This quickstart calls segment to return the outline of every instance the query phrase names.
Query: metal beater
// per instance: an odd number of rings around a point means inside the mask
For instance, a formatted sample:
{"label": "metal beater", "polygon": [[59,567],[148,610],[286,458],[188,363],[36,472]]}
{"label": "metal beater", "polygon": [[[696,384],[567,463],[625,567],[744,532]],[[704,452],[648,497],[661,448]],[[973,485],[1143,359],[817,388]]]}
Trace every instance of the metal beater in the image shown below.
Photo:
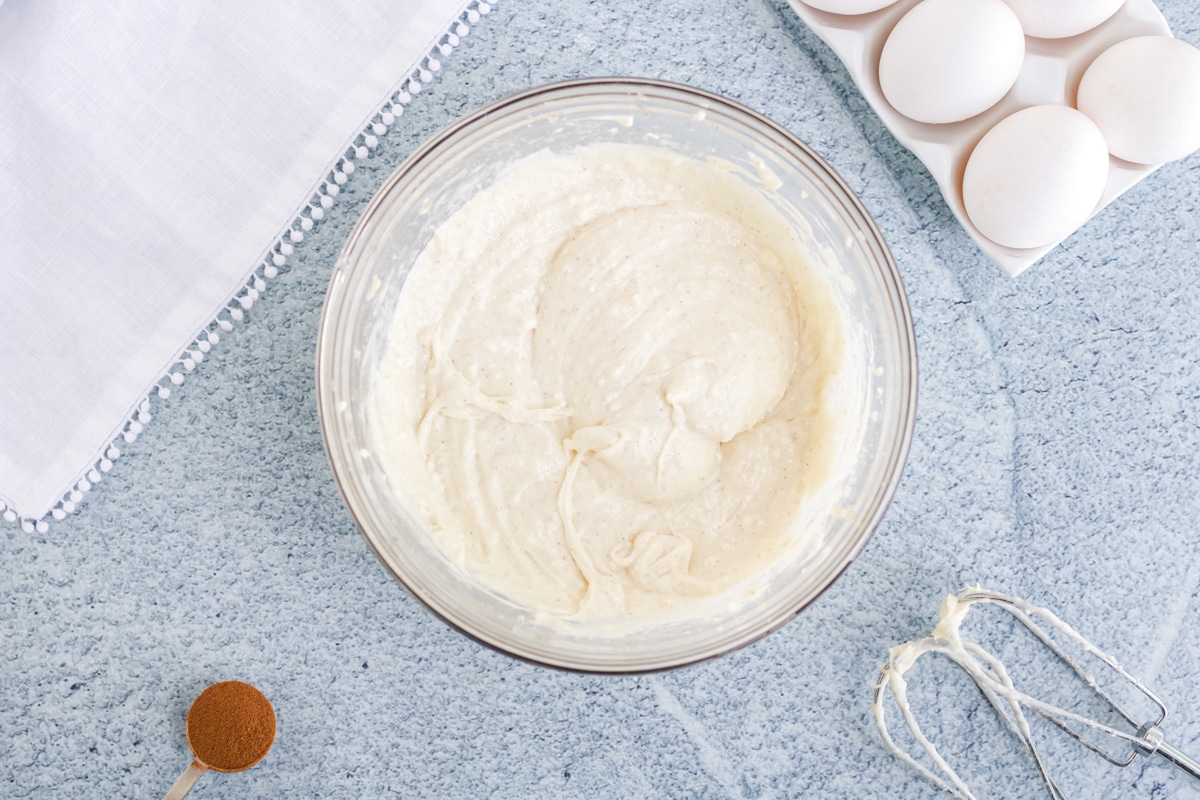
{"label": "metal beater", "polygon": [[[1056,784],[1034,742],[1025,709],[1037,713],[1116,766],[1129,766],[1139,754],[1162,756],[1189,775],[1200,780],[1200,763],[1165,742],[1160,726],[1168,714],[1163,702],[1125,669],[1048,610],[1012,597],[970,586],[943,601],[937,626],[929,637],[892,648],[887,665],[882,666],[874,688],[872,712],[883,741],[890,751],[931,782],[962,800],[978,800],[922,732],[910,708],[904,675],[921,655],[940,652],[964,670],[978,686],[1011,733],[1017,737],[1032,760],[1052,799],[1065,800],[1066,795]],[[1077,674],[1113,713],[1128,723],[1128,730],[1122,730],[1027,695],[1016,688],[1004,664],[983,647],[960,636],[960,626],[970,606],[977,603],[993,604],[1006,610]],[[1044,624],[1096,659],[1148,699],[1156,710],[1150,722],[1139,722],[1109,695],[1083,667],[1054,641]],[[886,726],[884,700],[889,689],[911,735],[945,778],[924,766],[895,744]],[[1108,748],[1095,740],[1102,733]],[[1119,753],[1109,748],[1124,743]]]}

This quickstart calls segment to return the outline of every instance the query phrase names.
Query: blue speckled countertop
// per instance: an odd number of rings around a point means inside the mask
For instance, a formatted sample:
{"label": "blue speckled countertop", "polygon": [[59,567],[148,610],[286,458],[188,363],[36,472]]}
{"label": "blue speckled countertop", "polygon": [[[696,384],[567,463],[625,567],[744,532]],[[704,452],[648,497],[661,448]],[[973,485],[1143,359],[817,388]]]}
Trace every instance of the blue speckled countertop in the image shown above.
{"label": "blue speckled countertop", "polygon": [[[190,701],[209,683],[234,677],[259,685],[276,706],[280,735],[264,762],[245,775],[204,775],[192,795],[199,797],[679,797],[932,798],[941,796],[884,751],[868,715],[869,686],[890,645],[928,633],[943,595],[973,581],[1049,605],[1155,687],[1174,712],[1165,727],[1176,745],[1200,756],[1200,294],[1195,253],[1200,245],[1200,155],[1167,166],[1123,196],[1023,277],[1008,280],[982,256],[956,223],[922,165],[881,127],[832,53],[778,0],[530,0],[500,0],[347,187],[346,196],[299,248],[285,272],[184,387],[153,408],[154,421],[72,515],[42,535],[0,525],[0,797],[160,797],[189,762],[183,722]],[[439,622],[405,593],[373,556],[345,510],[322,451],[315,408],[313,352],[322,299],[335,257],[366,201],[395,166],[428,135],[490,100],[550,80],[607,73],[659,77],[725,94],[777,119],[820,152],[863,198],[891,245],[910,294],[920,353],[920,409],[911,456],[893,506],[864,553],[826,594],[783,629],[736,653],[702,665],[652,676],[598,677],[547,671],[489,651]],[[1144,760],[1122,771],[1064,745],[1056,754],[1069,795],[1078,798],[1198,798],[1200,785]],[[970,762],[991,797],[1039,797],[1033,773],[1015,756],[947,742],[956,764]],[[1161,0],[1176,36],[1200,45],[1200,15],[1189,0]]]}

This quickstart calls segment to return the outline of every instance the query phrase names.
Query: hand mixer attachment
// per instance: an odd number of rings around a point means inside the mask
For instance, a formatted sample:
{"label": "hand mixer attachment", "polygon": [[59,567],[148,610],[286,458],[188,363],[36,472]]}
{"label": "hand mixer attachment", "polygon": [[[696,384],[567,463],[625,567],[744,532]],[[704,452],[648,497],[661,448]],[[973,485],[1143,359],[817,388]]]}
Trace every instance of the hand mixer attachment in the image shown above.
{"label": "hand mixer attachment", "polygon": [[[922,732],[909,706],[905,674],[925,653],[940,653],[964,670],[977,685],[1010,732],[1017,737],[1032,760],[1052,799],[1064,800],[1066,796],[1052,778],[1033,737],[1025,710],[1036,712],[1113,764],[1127,767],[1139,754],[1160,755],[1193,777],[1200,779],[1200,764],[1164,742],[1160,727],[1168,712],[1163,702],[1125,669],[1048,610],[1011,596],[969,587],[943,601],[937,626],[929,637],[891,648],[888,664],[882,666],[874,688],[872,711],[886,747],[928,780],[962,800],[977,800],[975,795]],[[970,607],[976,603],[997,605],[1011,614],[1085,683],[1105,707],[1129,725],[1125,731],[1018,691],[1005,665],[980,645],[962,638],[959,629]],[[1126,711],[1050,634],[1051,629],[1102,664],[1135,691],[1145,697],[1154,709],[1151,721],[1139,720]],[[939,776],[896,745],[886,726],[884,699],[889,689],[914,740],[943,775]]]}

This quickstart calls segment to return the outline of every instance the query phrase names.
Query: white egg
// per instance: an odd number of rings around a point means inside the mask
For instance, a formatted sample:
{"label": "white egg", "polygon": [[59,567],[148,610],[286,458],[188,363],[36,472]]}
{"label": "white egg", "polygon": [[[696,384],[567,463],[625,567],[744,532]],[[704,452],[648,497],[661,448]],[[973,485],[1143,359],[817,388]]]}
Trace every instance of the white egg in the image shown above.
{"label": "white egg", "polygon": [[909,118],[925,123],[950,123],[970,118],[992,106],[1008,92],[1020,73],[1024,57],[1025,37],[1015,14],[1003,0],[924,0],[903,17],[888,36],[880,56],[879,79],[883,94],[895,109]]}
{"label": "white egg", "polygon": [[894,4],[898,0],[802,0],[805,4],[817,9],[841,15],[858,15],[876,11]]}
{"label": "white egg", "polygon": [[1110,152],[1119,158],[1140,164],[1158,164],[1184,157],[1200,148],[1200,50],[1184,42],[1166,36],[1144,36],[1125,40],[1110,47],[1089,66],[1080,83],[1076,106],[1097,124],[1107,140]]}
{"label": "white egg", "polygon": [[1124,4],[1126,0],[1006,0],[1018,17],[1027,35],[1034,37],[1056,39],[1078,35],[1099,25],[1115,14]]}
{"label": "white egg", "polygon": [[1101,199],[1108,178],[1110,162],[1103,134],[1087,116],[1067,106],[1043,105],[1023,109],[998,122],[978,143],[968,159],[963,180],[963,199],[968,218],[985,237],[1008,248],[1026,249],[1052,244],[1066,237],[1087,220]]}

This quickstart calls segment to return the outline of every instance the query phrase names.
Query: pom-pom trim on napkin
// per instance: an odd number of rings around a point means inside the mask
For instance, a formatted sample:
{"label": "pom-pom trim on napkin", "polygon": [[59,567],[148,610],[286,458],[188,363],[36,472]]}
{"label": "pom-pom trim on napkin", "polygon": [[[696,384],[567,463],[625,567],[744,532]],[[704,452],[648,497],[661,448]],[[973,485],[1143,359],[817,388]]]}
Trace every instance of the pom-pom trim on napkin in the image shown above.
{"label": "pom-pom trim on napkin", "polygon": [[[352,139],[311,193],[310,199],[267,251],[244,283],[231,296],[222,310],[200,332],[194,341],[180,350],[175,360],[129,416],[118,434],[77,477],[76,482],[47,515],[59,521],[76,512],[86,493],[110,471],[121,454],[120,443],[133,443],[151,420],[153,403],[165,401],[207,357],[220,340],[221,333],[230,331],[245,319],[245,314],[268,288],[268,282],[278,277],[298,243],[319,224],[355,171],[356,162],[367,158],[404,113],[406,105],[436,78],[442,67],[440,58],[447,58],[495,3],[476,0],[463,10],[407,75],[395,84],[386,99],[379,104],[369,123]],[[0,518],[9,523],[18,523],[26,533],[47,533],[50,523],[48,519],[22,518],[0,499]]]}

